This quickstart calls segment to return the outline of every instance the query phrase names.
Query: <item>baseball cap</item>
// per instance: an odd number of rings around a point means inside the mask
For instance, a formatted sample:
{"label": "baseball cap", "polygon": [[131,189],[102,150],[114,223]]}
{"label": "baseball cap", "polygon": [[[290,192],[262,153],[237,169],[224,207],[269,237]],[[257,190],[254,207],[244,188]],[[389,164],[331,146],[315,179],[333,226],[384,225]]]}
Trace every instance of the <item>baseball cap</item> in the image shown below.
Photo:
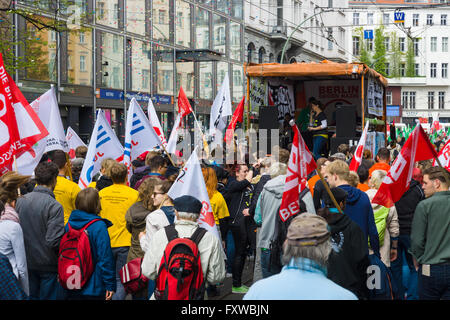
{"label": "baseball cap", "polygon": [[322,243],[326,241],[330,238],[330,232],[328,229],[328,225],[325,219],[315,214],[309,213],[303,213],[293,219],[290,224],[288,229],[287,236],[287,240],[290,245],[295,246],[315,246]]}

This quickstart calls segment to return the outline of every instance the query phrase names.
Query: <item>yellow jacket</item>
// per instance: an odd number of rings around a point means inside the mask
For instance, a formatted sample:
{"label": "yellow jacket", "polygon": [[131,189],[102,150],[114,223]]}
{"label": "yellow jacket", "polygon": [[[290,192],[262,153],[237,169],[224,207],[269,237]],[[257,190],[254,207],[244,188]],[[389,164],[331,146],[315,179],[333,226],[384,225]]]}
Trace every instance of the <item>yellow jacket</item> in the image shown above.
{"label": "yellow jacket", "polygon": [[64,226],[68,222],[70,215],[75,208],[75,201],[77,196],[81,189],[77,184],[61,176],[57,176],[57,182],[56,186],[54,190],[55,199],[63,206],[64,214]]}
{"label": "yellow jacket", "polygon": [[113,184],[113,185],[105,188],[100,191],[99,194],[101,201],[101,205],[102,209],[100,213],[100,216],[112,222],[114,224],[108,230],[111,242],[111,247],[125,247],[131,245],[131,235],[127,229],[125,216],[127,211],[132,205],[138,201],[139,196],[139,192],[125,185],[117,184]]}
{"label": "yellow jacket", "polygon": [[213,212],[216,225],[219,225],[219,219],[222,219],[226,217],[230,216],[228,208],[225,200],[220,192],[216,191],[212,197],[211,196],[210,201]]}

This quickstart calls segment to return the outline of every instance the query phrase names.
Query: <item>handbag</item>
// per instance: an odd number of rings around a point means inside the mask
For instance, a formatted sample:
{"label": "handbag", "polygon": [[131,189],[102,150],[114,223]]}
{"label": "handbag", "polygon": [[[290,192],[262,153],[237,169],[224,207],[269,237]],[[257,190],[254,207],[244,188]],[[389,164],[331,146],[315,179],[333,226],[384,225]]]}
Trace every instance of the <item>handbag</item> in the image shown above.
{"label": "handbag", "polygon": [[143,289],[147,287],[149,279],[142,274],[142,270],[141,266],[143,258],[136,258],[130,261],[123,266],[119,272],[120,278],[124,288],[127,293],[132,294],[136,293]]}

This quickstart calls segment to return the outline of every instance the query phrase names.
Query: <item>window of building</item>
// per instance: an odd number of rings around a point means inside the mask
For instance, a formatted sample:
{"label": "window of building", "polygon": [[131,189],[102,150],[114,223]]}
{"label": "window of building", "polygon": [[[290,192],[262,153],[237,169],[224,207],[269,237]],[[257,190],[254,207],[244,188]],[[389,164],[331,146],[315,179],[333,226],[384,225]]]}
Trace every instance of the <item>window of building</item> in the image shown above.
{"label": "window of building", "polygon": [[430,63],[430,77],[432,78],[436,78],[437,76],[437,63]]}
{"label": "window of building", "polygon": [[413,14],[413,18],[412,23],[413,26],[418,26],[419,24],[419,14]]}
{"label": "window of building", "polygon": [[199,73],[200,71],[199,78],[200,82],[199,93],[200,94],[199,98],[212,100],[213,98],[213,63],[211,62],[200,62],[199,65]]}
{"label": "window of building", "polygon": [[442,37],[442,52],[448,52],[448,37]]}
{"label": "window of building", "polygon": [[123,76],[124,72],[123,53],[123,37],[113,34],[106,32],[101,32],[101,62],[103,75],[102,80],[102,84],[104,87],[116,89],[123,89]]}
{"label": "window of building", "polygon": [[392,105],[392,92],[390,91],[386,91],[386,104],[388,105]]}
{"label": "window of building", "polygon": [[229,73],[229,69],[228,71],[229,66],[227,62],[223,62],[221,61],[217,63],[217,74],[216,89],[215,91],[217,92],[222,84],[226,74]]}
{"label": "window of building", "polygon": [[405,52],[405,38],[403,37],[399,37],[399,49],[401,52]]}
{"label": "window of building", "polygon": [[418,38],[414,38],[413,41],[414,54],[416,57],[419,56],[419,40]]}
{"label": "window of building", "polygon": [[373,42],[374,44],[373,39],[367,39],[367,50],[369,51],[373,51],[374,49],[373,44]]}
{"label": "window of building", "polygon": [[430,91],[429,93],[428,91],[428,109],[434,109],[434,91]]}
{"label": "window of building", "polygon": [[261,47],[258,52],[258,63],[260,63],[260,64],[265,62],[266,51],[264,47]]}
{"label": "window of building", "polygon": [[441,25],[447,25],[447,14],[441,14]]}
{"label": "window of building", "polygon": [[180,92],[179,91],[181,85],[188,98],[194,98],[194,62],[177,62],[176,65],[177,78],[176,79],[176,92]]}
{"label": "window of building", "polygon": [[384,25],[388,25],[389,23],[389,13],[383,13],[383,23]]}
{"label": "window of building", "polygon": [[157,94],[174,96],[174,50],[170,48],[154,44],[152,52],[153,69],[152,71],[154,87],[154,92],[156,91]]}
{"label": "window of building", "polygon": [[240,101],[244,95],[243,65],[239,65],[233,64],[232,69],[233,67],[233,72],[232,83],[233,87],[232,91],[233,91],[232,95],[232,99],[235,103],[236,102]]}
{"label": "window of building", "polygon": [[385,49],[386,51],[390,51],[390,37],[385,37],[384,40]]}
{"label": "window of building", "polygon": [[145,1],[139,0],[127,0],[126,3],[126,30],[133,33],[142,35],[146,35],[146,24],[147,22],[145,16],[145,9],[146,11]]}
{"label": "window of building", "polygon": [[147,90],[150,89],[150,71],[148,70],[142,70],[142,88],[147,89]]}
{"label": "window of building", "polygon": [[406,73],[406,67],[405,63],[401,63],[400,66],[400,76],[405,77]]}
{"label": "window of building", "polygon": [[430,47],[430,51],[432,52],[436,52],[437,50],[437,37],[431,37],[430,40],[431,40]]}
{"label": "window of building", "polygon": [[96,19],[96,23],[102,25],[117,29],[119,26],[119,11],[118,0],[110,0],[106,1],[104,0],[102,1],[96,1],[96,10],[97,14]]}
{"label": "window of building", "polygon": [[355,56],[359,56],[360,52],[360,38],[357,36],[353,36],[352,42],[353,44],[353,55]]}
{"label": "window of building", "polygon": [[86,70],[86,56],[82,55],[80,55],[80,70],[81,72],[85,72]]}
{"label": "window of building", "polygon": [[438,104],[439,109],[444,109],[445,107],[445,92],[442,92],[442,91],[438,93]]}
{"label": "window of building", "polygon": [[57,34],[54,30],[50,30],[49,32],[50,36],[50,42],[56,42],[57,40]]}
{"label": "window of building", "polygon": [[420,67],[418,63],[415,63],[414,66],[414,74],[415,76],[419,76],[420,72]]}
{"label": "window of building", "polygon": [[385,74],[388,76],[390,76],[390,63],[385,63]]}
{"label": "window of building", "polygon": [[196,27],[195,35],[196,35],[195,43],[195,47],[198,49],[210,49],[209,36],[210,38],[209,27],[210,15],[208,11],[197,7],[195,23]]}
{"label": "window of building", "polygon": [[241,25],[231,20],[229,25],[230,31],[230,58],[232,59],[241,61],[241,40],[242,30]]}
{"label": "window of building", "polygon": [[354,12],[353,15],[353,25],[357,26],[358,24],[359,26],[359,13]]}
{"label": "window of building", "polygon": [[213,46],[214,50],[222,53],[226,53],[226,34],[227,20],[226,18],[219,15],[213,14]]}
{"label": "window of building", "polygon": [[[232,1],[228,0],[218,0],[216,1],[217,5],[217,10],[221,12],[229,15],[230,13],[231,6],[230,3]],[[258,9],[257,7],[256,9]]]}
{"label": "window of building", "polygon": [[183,46],[188,47],[192,47],[191,40],[191,5],[185,1],[177,0],[176,5],[177,16],[176,17],[176,43]]}
{"label": "window of building", "polygon": [[232,10],[231,14],[232,16],[233,17],[237,19],[243,19],[243,7],[244,9],[243,2],[245,0],[232,0]]}
{"label": "window of building", "polygon": [[409,103],[410,109],[416,109],[416,92],[409,92],[409,98],[410,96]]}
{"label": "window of building", "polygon": [[150,52],[150,44],[133,38],[130,41],[129,46],[131,46],[129,51],[131,55],[131,64],[128,72],[132,73],[127,76],[128,83],[128,87],[133,91],[150,93],[150,86],[151,58],[149,54]]}
{"label": "window of building", "polygon": [[84,44],[85,42],[85,33],[80,31],[79,34],[79,42],[80,44]]}
{"label": "window of building", "polygon": [[[171,25],[173,26],[174,19],[168,17],[170,12],[171,12],[170,5],[169,1],[152,1],[152,13],[153,17],[151,21],[152,21],[152,34],[153,38],[159,41],[167,42],[173,39],[173,31],[171,29]],[[145,1],[139,0],[143,3]],[[172,31],[172,38],[171,35],[171,31]]]}
{"label": "window of building", "polygon": [[374,14],[372,13],[367,13],[367,25],[373,25],[374,23]]}
{"label": "window of building", "polygon": [[98,1],[97,4],[97,19],[101,20],[104,19],[105,15],[105,3],[103,2]]}
{"label": "window of building", "polygon": [[447,78],[448,76],[448,63],[442,63],[442,70],[441,74],[442,78]]}
{"label": "window of building", "polygon": [[407,109],[408,107],[408,92],[402,92],[402,105],[403,109]]}
{"label": "window of building", "polygon": [[427,14],[427,18],[426,23],[428,25],[433,25],[433,14]]}

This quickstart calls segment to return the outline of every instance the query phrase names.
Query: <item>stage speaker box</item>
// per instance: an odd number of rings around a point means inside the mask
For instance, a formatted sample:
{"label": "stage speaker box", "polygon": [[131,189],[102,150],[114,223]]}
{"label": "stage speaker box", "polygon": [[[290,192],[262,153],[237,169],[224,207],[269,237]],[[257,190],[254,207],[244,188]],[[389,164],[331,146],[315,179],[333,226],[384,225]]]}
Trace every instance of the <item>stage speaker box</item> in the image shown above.
{"label": "stage speaker box", "polygon": [[339,106],[336,110],[336,137],[352,137],[356,136],[356,106]]}
{"label": "stage speaker box", "polygon": [[[271,135],[270,130],[273,129],[279,129],[278,114],[278,108],[275,106],[260,106],[259,111],[259,124],[258,128],[261,129],[267,129],[267,152],[269,153],[271,152],[270,147],[271,149]],[[274,144],[279,145],[279,140]]]}
{"label": "stage speaker box", "polygon": [[348,144],[350,147],[354,145],[357,145],[359,141],[359,137],[335,137],[330,139],[330,155],[337,153],[338,146],[342,144]]}

